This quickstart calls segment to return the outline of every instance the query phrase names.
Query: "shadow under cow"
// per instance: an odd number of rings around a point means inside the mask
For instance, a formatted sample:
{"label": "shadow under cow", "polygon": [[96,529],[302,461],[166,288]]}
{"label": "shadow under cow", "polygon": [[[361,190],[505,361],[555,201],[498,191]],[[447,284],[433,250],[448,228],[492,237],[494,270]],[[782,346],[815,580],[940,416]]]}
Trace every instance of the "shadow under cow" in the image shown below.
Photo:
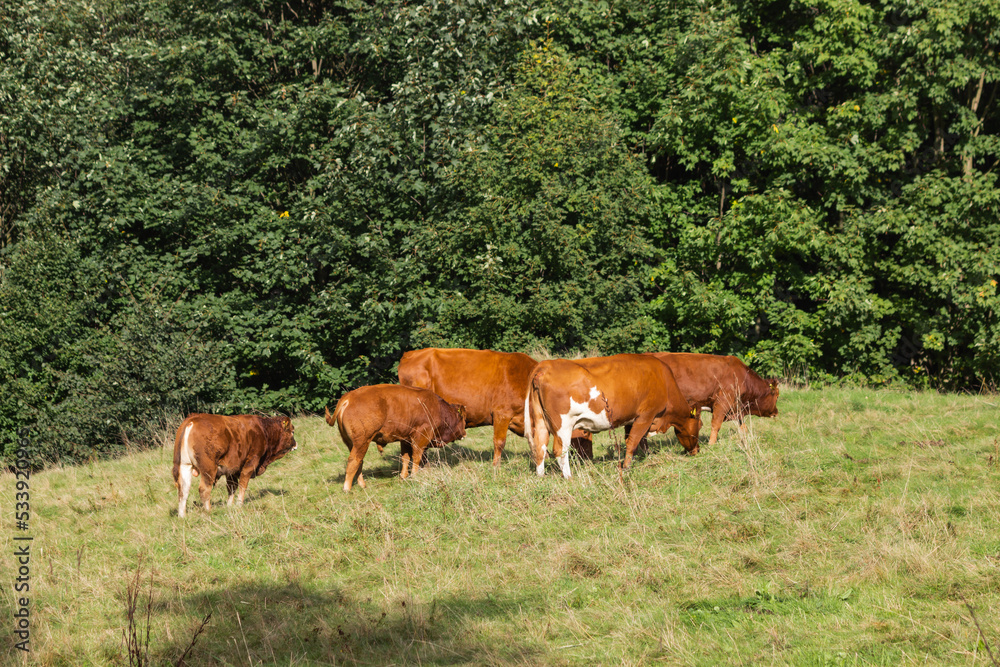
{"label": "shadow under cow", "polygon": [[[470,462],[491,466],[493,458],[492,449],[478,449],[465,446],[460,441],[441,447],[429,447],[424,454],[423,467],[439,465],[455,467],[465,462]],[[363,472],[367,479],[386,479],[398,477],[402,467],[399,443],[389,443],[380,454],[374,445],[370,446],[364,461]],[[572,455],[578,461],[589,460],[595,463],[617,462],[624,457],[625,437],[621,429],[615,429],[611,434],[602,454],[595,456],[591,459],[582,459],[576,451],[571,449]],[[639,459],[664,450],[675,451],[680,454],[686,451],[674,435],[670,433],[666,435],[648,436],[646,446],[637,449],[635,456]],[[503,465],[514,465],[524,463],[534,470],[527,447],[527,441],[521,440],[523,447],[511,449],[511,437],[508,437],[507,447],[503,454]],[[327,484],[343,484],[345,471],[341,470],[325,479]],[[708,436],[699,436],[699,443],[707,444]],[[551,457],[552,444],[550,440],[548,453]]]}
{"label": "shadow under cow", "polygon": [[[668,434],[647,436],[645,446],[641,445],[636,449],[634,456],[638,461],[653,454],[665,451],[683,455],[686,451],[673,433]],[[626,437],[621,429],[611,431],[610,440],[606,445],[602,454],[594,456],[591,460],[595,463],[619,462],[625,458]],[[708,440],[708,436],[699,436],[699,445],[705,445]],[[573,450],[573,455],[580,459],[579,455]]]}

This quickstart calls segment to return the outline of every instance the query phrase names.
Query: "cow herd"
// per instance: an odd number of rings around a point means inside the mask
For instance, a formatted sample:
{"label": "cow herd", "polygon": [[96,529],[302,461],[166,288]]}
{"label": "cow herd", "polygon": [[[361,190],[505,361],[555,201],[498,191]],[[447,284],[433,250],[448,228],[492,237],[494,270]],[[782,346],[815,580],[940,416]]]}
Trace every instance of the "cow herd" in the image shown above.
{"label": "cow herd", "polygon": [[[715,443],[723,422],[753,415],[769,417],[777,414],[778,385],[774,380],[766,381],[733,356],[681,353],[624,354],[571,360],[559,359],[537,362],[526,354],[481,350],[428,348],[404,353],[398,368],[399,384],[371,385],[345,393],[325,421],[336,427],[349,451],[343,490],[350,491],[355,480],[364,488],[363,460],[371,441],[381,450],[387,443],[400,441],[403,479],[419,469],[427,446],[441,446],[465,437],[466,428],[493,425],[493,465],[500,465],[508,430],[529,440],[531,461],[542,476],[551,436],[554,453],[564,477],[570,477],[569,448],[575,449],[583,458],[592,458],[592,433],[624,426],[626,435],[624,467],[629,467],[634,454],[648,433],[666,433],[672,426],[680,443],[690,455],[698,454],[702,409],[712,410],[710,445]],[[268,465],[296,447],[289,418],[192,414],[179,426],[175,442],[173,474],[178,491],[178,515],[183,518],[193,477],[200,477],[199,494],[206,510],[210,509],[210,493],[219,475],[226,475],[230,503],[242,504],[248,480],[263,473]]]}

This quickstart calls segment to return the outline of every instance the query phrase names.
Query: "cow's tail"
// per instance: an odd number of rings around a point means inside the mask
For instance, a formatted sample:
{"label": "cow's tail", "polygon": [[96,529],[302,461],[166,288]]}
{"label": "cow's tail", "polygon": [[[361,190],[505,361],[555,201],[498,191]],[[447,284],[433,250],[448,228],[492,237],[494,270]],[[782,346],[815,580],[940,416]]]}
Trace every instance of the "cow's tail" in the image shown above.
{"label": "cow's tail", "polygon": [[530,380],[529,381],[525,398],[523,419],[524,427],[524,437],[529,441],[529,447],[532,440],[532,432],[530,414],[530,405],[532,390],[532,386]]}
{"label": "cow's tail", "polygon": [[533,416],[541,416],[541,402],[538,394],[537,377],[537,373],[532,373],[528,383],[528,388],[525,400],[524,411],[524,434],[531,447],[533,440]]}
{"label": "cow's tail", "polygon": [[338,401],[333,414],[330,413],[328,407],[324,409],[326,410],[325,419],[330,426],[337,426],[342,429],[342,415],[349,403],[349,398],[345,395]]}
{"label": "cow's tail", "polygon": [[193,450],[188,443],[189,434],[194,424],[189,417],[181,425],[178,429],[175,439],[175,445],[173,463],[173,477],[175,481],[175,485],[179,487],[180,470],[185,449],[188,451],[188,457],[191,468],[192,476],[197,477],[199,475]]}
{"label": "cow's tail", "polygon": [[175,446],[173,460],[173,467],[172,472],[175,482],[175,486],[179,486],[181,455],[183,433],[184,429],[179,427],[175,437]]}

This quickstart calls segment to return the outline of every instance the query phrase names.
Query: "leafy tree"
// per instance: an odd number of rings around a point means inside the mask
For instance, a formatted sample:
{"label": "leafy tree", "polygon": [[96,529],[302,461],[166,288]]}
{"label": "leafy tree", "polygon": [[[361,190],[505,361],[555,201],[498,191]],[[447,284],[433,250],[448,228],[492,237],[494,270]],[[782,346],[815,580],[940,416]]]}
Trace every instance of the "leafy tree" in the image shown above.
{"label": "leafy tree", "polygon": [[642,164],[627,152],[615,121],[592,98],[600,99],[601,90],[563,49],[551,41],[541,41],[524,51],[511,94],[495,106],[495,119],[483,130],[483,140],[452,173],[455,184],[468,196],[448,231],[439,285],[445,295],[435,328],[429,326],[419,345],[457,340],[471,346],[525,349],[538,344],[555,350],[598,349],[610,352],[631,349],[642,339],[643,322],[637,318],[642,292],[641,284],[652,250],[643,235],[651,184]]}

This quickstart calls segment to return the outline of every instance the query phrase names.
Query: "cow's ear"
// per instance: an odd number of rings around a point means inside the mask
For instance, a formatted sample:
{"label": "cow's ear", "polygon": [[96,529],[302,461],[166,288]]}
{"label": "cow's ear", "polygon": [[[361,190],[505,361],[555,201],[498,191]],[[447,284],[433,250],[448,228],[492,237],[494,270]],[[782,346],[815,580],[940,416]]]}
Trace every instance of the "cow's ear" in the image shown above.
{"label": "cow's ear", "polygon": [[283,430],[287,431],[291,431],[291,424],[290,419],[286,418],[284,418],[282,422],[282,426]]}
{"label": "cow's ear", "polygon": [[779,391],[778,384],[777,380],[771,380],[769,383],[770,389],[773,394],[777,395]]}
{"label": "cow's ear", "polygon": [[455,407],[461,417],[464,419],[466,418],[466,408],[465,406],[460,404],[456,404]]}

